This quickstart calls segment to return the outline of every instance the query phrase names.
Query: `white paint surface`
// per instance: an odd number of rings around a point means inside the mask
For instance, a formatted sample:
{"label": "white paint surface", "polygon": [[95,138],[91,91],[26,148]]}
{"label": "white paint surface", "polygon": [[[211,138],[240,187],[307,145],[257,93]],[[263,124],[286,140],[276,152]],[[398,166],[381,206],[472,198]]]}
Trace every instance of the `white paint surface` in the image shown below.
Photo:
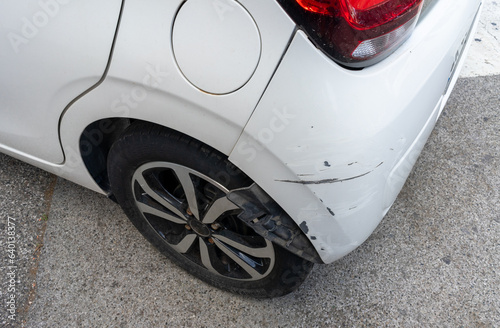
{"label": "white paint surface", "polygon": [[253,74],[258,64],[261,52],[261,42],[258,29],[249,13],[243,7],[233,0],[227,0],[215,2],[203,0],[190,0],[183,5],[176,18],[173,31],[173,47],[177,62],[184,75],[194,86],[208,93],[221,94],[231,93],[246,84]]}
{"label": "white paint surface", "polygon": [[470,77],[500,74],[500,0],[483,0],[483,8],[478,28],[468,54],[468,57],[461,72],[460,77]]}

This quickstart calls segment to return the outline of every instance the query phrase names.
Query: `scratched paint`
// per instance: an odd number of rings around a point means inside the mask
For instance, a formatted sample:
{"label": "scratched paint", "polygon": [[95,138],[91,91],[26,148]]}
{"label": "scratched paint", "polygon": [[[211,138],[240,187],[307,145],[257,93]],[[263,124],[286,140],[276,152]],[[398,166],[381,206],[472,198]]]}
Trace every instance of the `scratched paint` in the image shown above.
{"label": "scratched paint", "polygon": [[[380,164],[375,167],[375,169],[359,175],[347,178],[339,179],[341,178],[336,178],[317,180],[276,180],[274,181],[280,182],[293,183],[306,185],[315,184],[320,184],[335,183],[348,181],[363,177],[373,172],[376,168],[380,167],[383,163],[382,161]],[[300,175],[298,176],[302,176],[304,175]]]}

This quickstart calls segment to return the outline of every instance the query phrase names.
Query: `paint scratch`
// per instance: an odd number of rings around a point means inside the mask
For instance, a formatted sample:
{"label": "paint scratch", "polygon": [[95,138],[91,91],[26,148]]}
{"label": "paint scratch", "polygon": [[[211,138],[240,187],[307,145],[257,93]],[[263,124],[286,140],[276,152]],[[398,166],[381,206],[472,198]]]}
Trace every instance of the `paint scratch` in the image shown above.
{"label": "paint scratch", "polygon": [[351,177],[342,179],[336,178],[329,179],[315,180],[276,180],[274,181],[280,182],[293,183],[307,185],[314,184],[318,184],[335,183],[348,181],[363,177],[369,174],[379,167],[384,163],[382,161],[380,164],[376,166],[373,170],[366,172],[366,173]]}

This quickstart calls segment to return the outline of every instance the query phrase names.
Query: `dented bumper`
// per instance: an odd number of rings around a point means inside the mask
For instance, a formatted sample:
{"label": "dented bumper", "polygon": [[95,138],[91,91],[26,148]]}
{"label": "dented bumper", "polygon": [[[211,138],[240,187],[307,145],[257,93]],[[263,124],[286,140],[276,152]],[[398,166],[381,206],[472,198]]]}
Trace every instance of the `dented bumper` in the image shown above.
{"label": "dented bumper", "polygon": [[324,262],[329,263],[345,255],[361,244],[374,230],[395,200],[433,128],[456,80],[458,70],[466,57],[462,55],[472,36],[471,27],[477,23],[480,1],[467,1],[439,0],[421,20],[411,38],[390,57],[378,64],[360,71],[351,71],[338,66],[312,45],[303,33],[297,32],[274,77],[230,156],[231,160],[257,183],[288,213],[307,236]]}

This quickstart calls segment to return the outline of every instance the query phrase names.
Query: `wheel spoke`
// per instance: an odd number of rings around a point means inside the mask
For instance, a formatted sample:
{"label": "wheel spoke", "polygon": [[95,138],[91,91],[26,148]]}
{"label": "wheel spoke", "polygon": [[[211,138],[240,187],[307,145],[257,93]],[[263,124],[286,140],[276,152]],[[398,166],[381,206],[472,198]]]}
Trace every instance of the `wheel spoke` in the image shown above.
{"label": "wheel spoke", "polygon": [[185,195],[189,208],[191,212],[195,218],[200,219],[197,200],[196,196],[196,192],[190,175],[188,171],[177,166],[174,170],[181,185],[184,191]]}
{"label": "wheel spoke", "polygon": [[219,274],[215,269],[212,264],[211,262],[211,258],[210,253],[208,247],[202,238],[199,238],[199,244],[201,259],[204,266],[210,271],[214,273]]}
{"label": "wheel spoke", "polygon": [[186,224],[187,221],[185,220],[157,209],[139,201],[135,201],[139,209],[144,213],[151,214],[177,224]]}
{"label": "wheel spoke", "polygon": [[181,218],[185,217],[179,209],[166,199],[153,190],[148,183],[144,178],[142,172],[136,172],[133,179],[139,183],[139,184],[146,194],[165,207]]}
{"label": "wheel spoke", "polygon": [[192,233],[185,236],[179,243],[175,245],[169,244],[170,246],[178,252],[183,254],[187,252],[189,250],[196,240],[196,239],[200,239],[201,240],[196,234]]}
{"label": "wheel spoke", "polygon": [[215,222],[221,215],[230,210],[234,210],[239,208],[226,197],[223,197],[218,199],[214,202],[206,213],[202,221],[203,223],[207,224],[211,224]]}
{"label": "wheel spoke", "polygon": [[[237,235],[229,232],[225,232],[225,236],[218,234],[212,235],[221,242],[228,245],[237,250],[254,257],[261,258],[272,258],[274,254],[272,247],[271,248],[266,240],[266,246],[262,247],[253,247],[246,245],[242,244],[242,242],[234,240]],[[232,239],[229,237],[233,237]]]}
{"label": "wheel spoke", "polygon": [[218,248],[234,261],[244,270],[251,276],[252,280],[256,280],[262,278],[264,275],[258,272],[255,268],[258,264],[244,254],[240,253],[237,254],[234,250],[229,248],[222,242],[215,238],[214,237],[214,241]]}

